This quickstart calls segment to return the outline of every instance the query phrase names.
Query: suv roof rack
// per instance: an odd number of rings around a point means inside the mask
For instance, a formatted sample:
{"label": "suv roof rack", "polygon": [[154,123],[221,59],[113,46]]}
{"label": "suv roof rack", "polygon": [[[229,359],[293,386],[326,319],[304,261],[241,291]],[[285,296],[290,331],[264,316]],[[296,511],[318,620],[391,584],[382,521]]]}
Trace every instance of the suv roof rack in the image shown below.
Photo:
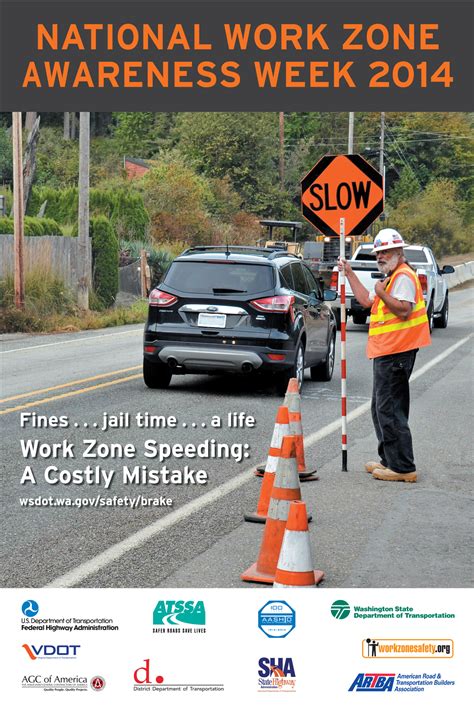
{"label": "suv roof rack", "polygon": [[209,252],[223,252],[227,254],[238,252],[238,253],[247,254],[250,256],[260,256],[272,259],[282,256],[296,256],[280,246],[268,247],[240,246],[236,245],[208,245],[206,246],[196,246],[186,249],[180,256],[187,256],[191,254],[195,254]]}

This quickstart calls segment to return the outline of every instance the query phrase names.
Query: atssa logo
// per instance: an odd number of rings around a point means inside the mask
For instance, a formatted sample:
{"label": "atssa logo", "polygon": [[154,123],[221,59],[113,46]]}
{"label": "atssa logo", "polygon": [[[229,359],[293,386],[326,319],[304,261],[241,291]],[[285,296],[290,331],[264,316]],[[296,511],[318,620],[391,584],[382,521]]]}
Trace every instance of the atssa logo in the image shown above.
{"label": "atssa logo", "polygon": [[343,600],[336,600],[331,607],[331,615],[337,619],[344,619],[348,617],[350,613],[351,609],[349,603]]}
{"label": "atssa logo", "polygon": [[268,637],[275,638],[279,637],[282,638],[287,636],[295,627],[295,612],[291,606],[284,601],[278,600],[273,600],[266,603],[258,612],[258,626]]}
{"label": "atssa logo", "polygon": [[259,659],[258,681],[260,690],[267,691],[281,691],[279,690],[292,691],[295,687],[295,670],[292,658],[282,658],[264,657]]}
{"label": "atssa logo", "polygon": [[22,613],[27,617],[31,618],[37,615],[39,611],[39,606],[37,602],[33,600],[26,600],[22,605]]}
{"label": "atssa logo", "polygon": [[161,601],[157,603],[153,613],[153,625],[160,625],[185,626],[204,626],[206,622],[205,611],[205,607],[202,600],[195,601],[171,600]]}
{"label": "atssa logo", "polygon": [[22,645],[29,657],[33,660],[44,658],[72,658],[77,657],[77,651],[80,647],[80,645],[68,645],[70,644],[56,645],[49,644],[43,645],[31,645],[25,644]]}
{"label": "atssa logo", "polygon": [[351,686],[348,690],[350,692],[354,691],[359,692],[382,692],[386,691],[391,692],[393,688],[395,677],[395,673],[375,674],[376,673],[368,674],[361,673],[357,675]]}

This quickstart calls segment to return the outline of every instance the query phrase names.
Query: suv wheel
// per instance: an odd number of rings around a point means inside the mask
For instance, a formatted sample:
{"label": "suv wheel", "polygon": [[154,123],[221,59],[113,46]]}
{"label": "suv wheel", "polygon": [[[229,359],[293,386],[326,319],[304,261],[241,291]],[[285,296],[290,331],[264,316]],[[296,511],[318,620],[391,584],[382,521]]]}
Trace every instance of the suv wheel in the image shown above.
{"label": "suv wheel", "polygon": [[326,360],[310,369],[311,377],[312,381],[330,381],[332,378],[334,368],[335,356],[335,346],[336,336],[334,331],[330,338]]}
{"label": "suv wheel", "polygon": [[171,369],[166,365],[159,363],[154,363],[144,358],[143,363],[143,378],[147,387],[151,389],[164,389],[168,387],[170,383],[172,375]]}
{"label": "suv wheel", "polygon": [[303,344],[300,343],[297,349],[293,366],[289,369],[286,370],[281,373],[277,374],[275,383],[276,385],[277,394],[283,397],[286,393],[289,381],[292,378],[297,378],[300,393],[303,385],[304,371],[304,359],[305,353]]}

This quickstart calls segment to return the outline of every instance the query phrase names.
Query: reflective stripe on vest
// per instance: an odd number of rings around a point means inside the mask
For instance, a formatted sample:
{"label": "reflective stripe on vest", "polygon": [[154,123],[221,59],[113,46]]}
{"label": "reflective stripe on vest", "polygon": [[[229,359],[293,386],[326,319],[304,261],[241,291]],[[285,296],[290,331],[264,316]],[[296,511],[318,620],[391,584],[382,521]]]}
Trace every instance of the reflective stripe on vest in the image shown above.
{"label": "reflective stripe on vest", "polygon": [[376,296],[371,309],[369,328],[369,336],[367,346],[367,357],[372,358],[402,352],[430,345],[431,341],[428,320],[420,282],[415,273],[406,264],[401,264],[391,276],[386,288],[386,293],[390,294],[396,278],[403,273],[411,279],[415,287],[416,301],[408,318],[404,320],[392,313],[380,298]]}

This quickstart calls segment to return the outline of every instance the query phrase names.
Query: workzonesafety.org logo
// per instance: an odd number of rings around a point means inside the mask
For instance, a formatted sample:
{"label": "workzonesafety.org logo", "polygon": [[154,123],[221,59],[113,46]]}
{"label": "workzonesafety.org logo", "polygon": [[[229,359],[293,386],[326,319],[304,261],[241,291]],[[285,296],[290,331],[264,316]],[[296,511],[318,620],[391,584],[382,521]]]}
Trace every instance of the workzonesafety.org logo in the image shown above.
{"label": "workzonesafety.org logo", "polygon": [[258,663],[258,691],[263,692],[291,692],[296,691],[296,681],[295,666],[291,657],[284,658],[282,657],[277,658],[273,657],[261,657]]}
{"label": "workzonesafety.org logo", "polygon": [[281,600],[273,600],[266,603],[258,612],[258,625],[264,634],[271,638],[282,638],[287,636],[295,627],[295,612],[289,604]]}
{"label": "workzonesafety.org logo", "polygon": [[423,620],[430,619],[455,619],[456,615],[452,612],[424,610],[418,610],[408,605],[380,606],[375,605],[363,606],[355,604],[350,605],[346,600],[337,600],[332,603],[330,610],[333,617],[338,620],[343,620],[347,618],[352,614],[352,618],[362,620],[383,619],[414,620],[419,619]]}
{"label": "workzonesafety.org logo", "polygon": [[189,634],[206,632],[206,614],[203,600],[161,600],[156,604],[153,614],[153,633]]}
{"label": "workzonesafety.org logo", "polygon": [[454,644],[453,640],[447,639],[380,639],[367,638],[362,641],[362,657],[367,658],[434,658],[439,659],[444,658],[448,659],[454,657]]}
{"label": "workzonesafety.org logo", "polygon": [[30,659],[34,661],[41,659],[76,659],[81,645],[71,644],[36,644],[23,644],[22,647]]}
{"label": "workzonesafety.org logo", "polygon": [[455,681],[451,679],[446,679],[439,673],[426,672],[424,673],[390,673],[358,673],[348,689],[349,692],[377,693],[390,692],[398,692],[403,693],[408,692],[423,693],[431,688],[438,687],[451,687],[455,685]]}
{"label": "workzonesafety.org logo", "polygon": [[331,606],[331,613],[333,617],[339,620],[346,619],[349,615],[351,611],[350,604],[343,600],[336,600]]}

